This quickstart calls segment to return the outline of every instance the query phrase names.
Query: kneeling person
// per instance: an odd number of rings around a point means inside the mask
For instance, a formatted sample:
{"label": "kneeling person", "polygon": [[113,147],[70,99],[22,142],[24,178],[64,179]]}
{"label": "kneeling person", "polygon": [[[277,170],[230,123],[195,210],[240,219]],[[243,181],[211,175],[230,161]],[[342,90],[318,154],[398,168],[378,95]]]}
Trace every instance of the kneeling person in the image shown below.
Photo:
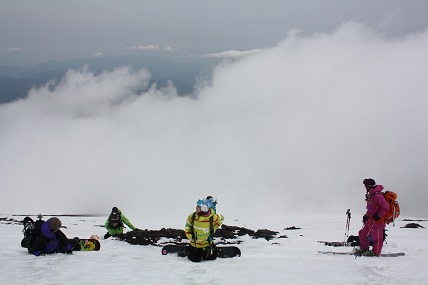
{"label": "kneeling person", "polygon": [[215,260],[217,257],[217,253],[214,245],[212,241],[214,233],[221,225],[224,219],[223,215],[216,214],[214,210],[208,206],[205,200],[198,200],[197,202],[196,211],[188,216],[185,227],[185,232],[186,236],[190,241],[190,243],[188,259],[194,262],[199,262],[203,259],[208,260]]}
{"label": "kneeling person", "polygon": [[107,220],[105,223],[105,228],[107,229],[107,233],[103,236],[105,240],[111,236],[116,237],[122,235],[124,231],[124,225],[126,225],[133,230],[139,230],[133,226],[133,225],[127,218],[117,207],[112,207],[112,211]]}

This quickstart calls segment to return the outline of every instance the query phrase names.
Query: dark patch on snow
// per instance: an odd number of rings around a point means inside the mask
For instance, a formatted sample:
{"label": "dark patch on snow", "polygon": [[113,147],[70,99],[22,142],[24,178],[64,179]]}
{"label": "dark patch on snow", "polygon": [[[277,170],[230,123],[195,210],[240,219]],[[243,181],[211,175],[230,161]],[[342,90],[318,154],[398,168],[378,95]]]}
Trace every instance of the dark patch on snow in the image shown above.
{"label": "dark patch on snow", "polygon": [[420,225],[421,224],[414,223],[411,223],[407,224],[403,227],[400,228],[424,228],[424,229],[426,228]]}
{"label": "dark patch on snow", "polygon": [[294,226],[289,227],[283,229],[285,230],[298,230],[302,228],[298,228]]}
{"label": "dark patch on snow", "polygon": [[[130,231],[117,237],[120,240],[126,241],[131,244],[144,245],[153,245],[160,246],[166,244],[182,244],[182,241],[187,239],[184,230],[167,228],[169,229],[162,228],[161,230],[138,230]],[[235,240],[240,236],[248,235],[255,239],[262,238],[268,240],[282,238],[288,238],[285,235],[277,237],[278,232],[265,229],[260,229],[256,231],[241,227],[224,225],[216,231],[214,237],[219,239],[218,244],[238,244],[243,241]],[[160,242],[161,238],[169,239],[163,242]]]}
{"label": "dark patch on snow", "polygon": [[[150,245],[161,246],[168,243],[173,243],[177,244],[186,243],[187,238],[183,229],[163,228],[159,230],[139,230],[130,231],[115,238],[132,244],[143,245]],[[242,227],[234,226],[222,225],[222,227],[215,232],[214,237],[217,244],[239,244],[243,241],[238,240],[238,237],[248,235],[254,239],[263,238],[269,241],[273,239],[289,238],[285,235],[277,236],[279,232],[266,229],[260,229],[256,231]],[[14,218],[0,218],[0,223],[7,224],[19,224],[23,225],[23,221],[12,219]],[[104,225],[94,225],[100,227],[104,227]],[[61,228],[68,228],[65,226],[61,226]],[[16,216],[24,216],[22,215],[13,215]],[[164,241],[159,241],[164,238]]]}
{"label": "dark patch on snow", "polygon": [[7,217],[5,218],[0,218],[0,223],[5,224],[19,224],[23,225],[23,222],[21,221],[16,220],[11,218],[7,218]]}

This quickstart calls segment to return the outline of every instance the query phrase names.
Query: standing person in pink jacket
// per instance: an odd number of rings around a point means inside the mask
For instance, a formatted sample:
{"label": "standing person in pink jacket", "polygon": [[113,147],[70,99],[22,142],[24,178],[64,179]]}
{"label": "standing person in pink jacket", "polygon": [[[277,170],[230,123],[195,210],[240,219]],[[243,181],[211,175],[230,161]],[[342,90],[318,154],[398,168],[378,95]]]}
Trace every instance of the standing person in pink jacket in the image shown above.
{"label": "standing person in pink jacket", "polygon": [[[379,256],[382,249],[384,236],[385,222],[383,218],[389,209],[388,203],[381,192],[385,188],[381,185],[377,185],[373,179],[369,178],[364,180],[363,183],[367,191],[366,197],[367,205],[366,207],[367,211],[363,218],[364,224],[363,228],[359,231],[360,249],[355,252],[358,254],[373,256]],[[372,251],[369,251],[369,239],[371,236],[373,243],[373,247]]]}

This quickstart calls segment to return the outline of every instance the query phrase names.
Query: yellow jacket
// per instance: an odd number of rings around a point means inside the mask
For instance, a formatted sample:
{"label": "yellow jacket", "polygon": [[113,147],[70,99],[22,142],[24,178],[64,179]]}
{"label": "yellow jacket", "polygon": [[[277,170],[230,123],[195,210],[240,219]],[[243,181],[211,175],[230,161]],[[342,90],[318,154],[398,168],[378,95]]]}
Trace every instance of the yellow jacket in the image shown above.
{"label": "yellow jacket", "polygon": [[[217,230],[224,221],[224,215],[216,214],[212,208],[207,215],[198,215],[197,213],[193,213],[188,216],[185,227],[185,232],[186,236],[190,241],[190,245],[197,248],[203,248],[207,247],[211,244],[208,240],[210,233],[210,217],[213,217],[213,233]],[[193,226],[193,231],[194,235],[192,235],[192,220],[194,214],[195,216]]]}

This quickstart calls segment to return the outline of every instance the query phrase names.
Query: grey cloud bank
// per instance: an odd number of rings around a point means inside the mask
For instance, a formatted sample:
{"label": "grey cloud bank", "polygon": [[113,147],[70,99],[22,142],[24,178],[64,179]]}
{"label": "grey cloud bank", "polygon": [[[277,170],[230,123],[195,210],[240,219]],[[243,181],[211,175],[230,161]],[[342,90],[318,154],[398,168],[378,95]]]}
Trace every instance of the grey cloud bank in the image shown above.
{"label": "grey cloud bank", "polygon": [[343,23],[351,20],[363,22],[392,36],[403,35],[424,30],[428,25],[426,14],[428,3],[424,0],[403,1],[399,0],[358,0],[344,1],[340,0],[266,1],[238,0],[197,1],[193,0],[167,1],[152,0],[108,1],[97,0],[87,1],[60,1],[4,0],[0,10],[0,65],[19,65],[32,64],[50,60],[64,60],[100,54],[107,56],[122,54],[156,52],[172,52],[178,55],[195,55],[217,53],[228,50],[251,50],[274,46],[285,37],[290,29],[298,29],[306,36],[321,32],[331,32]]}
{"label": "grey cloud bank", "polygon": [[428,35],[426,31],[392,39],[361,24],[350,22],[330,33],[307,36],[291,33],[275,47],[262,50],[238,61],[219,65],[206,85],[200,85],[195,98],[178,96],[173,85],[160,88],[149,86],[150,73],[146,70],[136,71],[126,67],[96,75],[84,70],[70,70],[59,85],[31,90],[27,99],[0,106],[0,188],[2,193],[1,212],[20,212],[103,213],[114,205],[141,216],[160,215],[187,215],[198,198],[208,195],[218,197],[223,214],[258,216],[279,213],[344,213],[349,207],[356,215],[364,213],[364,199],[363,178],[372,177],[380,184],[398,193],[403,214],[426,217],[428,213],[425,172],[427,160],[427,101]]}

